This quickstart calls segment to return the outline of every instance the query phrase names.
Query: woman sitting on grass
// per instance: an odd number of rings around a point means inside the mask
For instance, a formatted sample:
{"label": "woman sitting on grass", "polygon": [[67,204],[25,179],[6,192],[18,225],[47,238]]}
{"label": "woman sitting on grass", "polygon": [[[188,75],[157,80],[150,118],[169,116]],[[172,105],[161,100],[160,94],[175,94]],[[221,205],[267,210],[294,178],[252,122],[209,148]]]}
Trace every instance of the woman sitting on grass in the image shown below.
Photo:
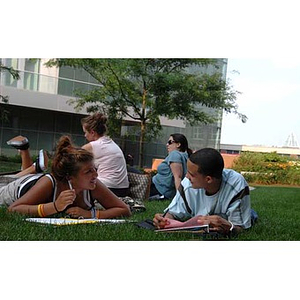
{"label": "woman sitting on grass", "polygon": [[162,163],[158,166],[157,170],[157,174],[152,178],[152,182],[150,192],[150,199],[171,199],[175,196],[176,192],[185,176],[187,171],[187,158],[191,155],[192,151],[188,146],[188,142],[186,138],[183,134],[175,133],[170,135],[169,139],[166,144],[168,153],[169,153]]}
{"label": "woman sitting on grass", "polygon": [[[25,175],[8,184],[0,189],[0,204],[9,206],[9,211],[35,216],[44,217],[58,213],[65,212],[73,218],[113,218],[121,216],[130,216],[130,209],[97,179],[97,173],[94,167],[92,154],[84,149],[75,147],[68,136],[62,136],[58,143],[52,164],[52,170],[51,174],[45,174]],[[96,210],[94,207],[94,200],[98,201],[105,210]]]}

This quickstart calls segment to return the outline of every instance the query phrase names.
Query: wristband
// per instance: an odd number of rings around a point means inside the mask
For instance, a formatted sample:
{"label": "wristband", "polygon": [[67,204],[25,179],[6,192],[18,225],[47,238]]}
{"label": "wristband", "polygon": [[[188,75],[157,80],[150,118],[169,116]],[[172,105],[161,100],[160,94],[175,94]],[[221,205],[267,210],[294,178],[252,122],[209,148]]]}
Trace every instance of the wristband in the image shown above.
{"label": "wristband", "polygon": [[96,218],[96,210],[93,206],[91,209],[91,218],[94,219]]}
{"label": "wristband", "polygon": [[100,210],[97,210],[96,213],[96,218],[99,219],[100,219]]}
{"label": "wristband", "polygon": [[43,204],[39,204],[37,210],[39,217],[45,217],[44,211],[43,208]]}

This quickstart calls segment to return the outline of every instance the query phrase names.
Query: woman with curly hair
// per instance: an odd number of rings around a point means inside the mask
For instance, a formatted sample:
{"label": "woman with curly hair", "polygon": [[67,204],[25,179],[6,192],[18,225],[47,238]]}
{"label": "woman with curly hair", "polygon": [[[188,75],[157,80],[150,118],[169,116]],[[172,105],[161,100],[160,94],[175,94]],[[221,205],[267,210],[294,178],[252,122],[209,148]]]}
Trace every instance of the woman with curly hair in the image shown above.
{"label": "woman with curly hair", "polygon": [[[97,178],[97,173],[94,167],[94,159],[92,154],[88,151],[74,146],[71,140],[68,136],[62,136],[58,142],[52,164],[52,172],[48,174],[32,174],[23,176],[17,179],[0,189],[0,204],[9,206],[9,211],[35,216],[43,217],[50,216],[57,213],[64,212],[74,218],[99,218],[103,219],[124,216],[130,216],[130,209],[103,184]],[[104,210],[96,210],[94,204],[95,200],[100,203]]]}

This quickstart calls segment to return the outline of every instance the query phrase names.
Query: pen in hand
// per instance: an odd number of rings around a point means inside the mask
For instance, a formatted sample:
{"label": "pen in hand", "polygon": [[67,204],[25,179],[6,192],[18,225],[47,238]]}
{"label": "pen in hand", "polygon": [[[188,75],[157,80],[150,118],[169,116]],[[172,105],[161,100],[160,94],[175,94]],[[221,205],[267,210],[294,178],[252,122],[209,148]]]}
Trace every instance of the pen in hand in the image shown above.
{"label": "pen in hand", "polygon": [[72,191],[73,188],[71,183],[70,180],[67,180],[68,182],[69,187]]}
{"label": "pen in hand", "polygon": [[[68,181],[68,183],[70,190],[73,190],[73,187],[70,180],[66,180]],[[76,196],[75,194],[74,197],[73,202],[75,200]]]}
{"label": "pen in hand", "polygon": [[165,217],[169,210],[170,209],[167,209],[162,216],[163,217]]}

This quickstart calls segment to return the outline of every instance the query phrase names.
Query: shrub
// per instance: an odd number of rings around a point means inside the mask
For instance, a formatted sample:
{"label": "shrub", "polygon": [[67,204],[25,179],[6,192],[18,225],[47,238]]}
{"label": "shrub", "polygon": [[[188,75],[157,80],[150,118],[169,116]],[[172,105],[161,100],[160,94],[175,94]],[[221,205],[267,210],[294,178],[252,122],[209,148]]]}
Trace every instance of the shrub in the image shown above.
{"label": "shrub", "polygon": [[0,155],[0,161],[10,162],[21,163],[21,156],[19,155],[12,156]]}
{"label": "shrub", "polygon": [[264,184],[281,184],[296,185],[300,185],[300,161],[287,157],[281,156],[275,152],[269,153],[243,152],[240,156],[234,163],[233,168],[234,169],[242,174],[249,183]]}

